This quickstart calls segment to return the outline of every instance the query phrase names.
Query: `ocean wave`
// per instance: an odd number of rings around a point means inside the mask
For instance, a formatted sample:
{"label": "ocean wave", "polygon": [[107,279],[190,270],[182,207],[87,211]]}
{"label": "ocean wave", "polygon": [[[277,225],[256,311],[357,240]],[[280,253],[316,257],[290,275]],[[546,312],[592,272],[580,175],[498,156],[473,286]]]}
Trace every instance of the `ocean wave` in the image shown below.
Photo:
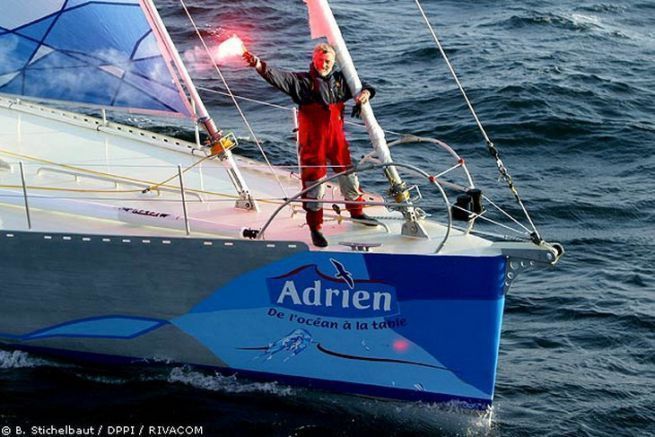
{"label": "ocean wave", "polygon": [[[534,11],[527,12],[522,15],[514,15],[500,22],[489,23],[484,26],[499,27],[514,31],[518,29],[535,28],[543,27],[545,29],[552,27],[556,29],[578,33],[582,35],[600,35],[610,40],[618,39],[635,40],[643,40],[643,35],[627,29],[613,20],[621,11],[597,11],[577,7],[576,11],[581,11],[586,13],[572,12],[556,12],[542,13]],[[611,12],[612,16],[607,21],[603,15],[602,19],[597,14],[602,14],[606,12]],[[562,38],[569,38],[564,35],[558,35]]]}
{"label": "ocean wave", "polygon": [[[410,62],[420,60],[427,60],[434,61],[436,58],[441,59],[441,55],[436,46],[432,45],[424,46],[420,47],[409,47],[402,52],[402,58],[403,62]],[[443,49],[449,58],[461,51],[457,48],[449,47]],[[399,61],[395,60],[393,61],[396,63]]]}
{"label": "ocean wave", "polygon": [[539,211],[539,215],[542,220],[546,218],[560,220],[565,220],[580,223],[584,223],[588,226],[594,226],[594,220],[597,220],[596,225],[604,229],[607,225],[608,220],[617,223],[626,220],[640,220],[642,217],[642,212],[636,207],[623,207],[616,205],[612,206],[600,204],[591,203],[579,200],[572,204],[552,204],[544,205]]}
{"label": "ocean wave", "polygon": [[620,5],[609,3],[601,3],[597,4],[587,5],[582,5],[576,8],[576,10],[580,10],[590,12],[610,12],[614,13],[623,12],[629,9],[624,5]]}
{"label": "ocean wave", "polygon": [[[538,299],[512,295],[507,304],[506,313],[514,315],[536,317],[544,317],[553,323],[558,322],[566,323],[575,320],[577,324],[588,323],[592,326],[597,326],[600,321],[604,327],[603,331],[608,335],[616,332],[651,333],[655,331],[655,316],[644,312],[637,312],[627,308],[624,302],[620,301],[620,306],[612,309],[599,307],[589,300],[583,301],[579,297],[571,298],[564,296],[553,296]],[[538,345],[548,348],[566,346],[564,343],[551,340]],[[593,339],[585,339],[581,344],[591,345]],[[530,342],[536,342],[537,338],[530,338]],[[618,346],[621,342],[618,337],[616,341]],[[571,333],[569,337],[580,334],[581,330],[578,334]],[[578,276],[585,277],[584,273]],[[596,277],[596,273],[590,275]]]}
{"label": "ocean wave", "polygon": [[536,26],[552,26],[568,30],[581,31],[588,31],[602,28],[599,17],[573,13],[571,14],[544,13],[532,12],[526,15],[514,15],[499,24],[507,28],[514,29]]}

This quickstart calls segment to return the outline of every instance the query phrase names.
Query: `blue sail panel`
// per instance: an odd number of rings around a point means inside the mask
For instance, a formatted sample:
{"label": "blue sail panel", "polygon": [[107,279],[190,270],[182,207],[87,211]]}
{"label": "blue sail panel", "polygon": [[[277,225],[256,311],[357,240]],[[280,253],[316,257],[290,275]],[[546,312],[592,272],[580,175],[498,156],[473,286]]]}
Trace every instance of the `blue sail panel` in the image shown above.
{"label": "blue sail panel", "polygon": [[38,21],[43,17],[47,17],[58,12],[68,2],[65,0],[2,0],[2,14],[0,14],[0,27],[6,29],[14,29],[30,23]]}
{"label": "blue sail panel", "polygon": [[[162,106],[179,113],[185,109],[180,106],[170,106],[176,101],[175,97],[178,93],[177,90],[167,86],[147,81],[142,75],[127,73],[124,78],[124,83],[127,84],[122,87],[123,92],[122,96],[128,101],[132,100],[129,96],[132,92],[140,90],[143,86],[148,85],[158,92],[156,95],[156,99]],[[138,98],[136,95],[134,98]]]}
{"label": "blue sail panel", "polygon": [[51,16],[30,24],[24,27],[17,29],[16,32],[18,35],[27,37],[30,41],[38,41],[42,40],[50,29],[56,18],[56,16]]}
{"label": "blue sail panel", "polygon": [[3,75],[19,71],[24,64],[28,61],[38,46],[36,43],[17,36],[13,34],[9,33],[8,34],[0,35],[0,75]]}
{"label": "blue sail panel", "polygon": [[[146,20],[142,16],[139,6],[99,4],[92,3],[69,11],[60,15],[56,24],[45,39],[46,43],[62,50],[79,51],[85,53],[95,53],[102,57],[106,52],[114,52],[122,54],[126,59],[130,58],[132,52],[142,36],[150,32],[150,28]],[[121,23],[120,29],[115,25]]]}
{"label": "blue sail panel", "polygon": [[53,99],[133,111],[165,113],[191,117],[193,111],[175,73],[169,68],[138,0],[86,1],[78,0],[35,2],[5,0],[12,4],[12,12],[0,18],[0,27],[6,32],[0,35],[0,80],[0,93],[12,94],[39,99]]}
{"label": "blue sail panel", "polygon": [[[96,69],[92,67],[85,67],[67,70],[62,68],[56,87],[51,88],[47,70],[41,70],[27,71],[24,76],[23,95],[30,96],[38,96],[47,95],[48,99],[64,101],[79,101],[90,104],[104,106],[105,102],[110,101],[120,86],[120,80],[109,74],[98,74]],[[81,88],[77,86],[77,81],[84,81],[92,86]],[[67,78],[63,81],[64,72]]]}

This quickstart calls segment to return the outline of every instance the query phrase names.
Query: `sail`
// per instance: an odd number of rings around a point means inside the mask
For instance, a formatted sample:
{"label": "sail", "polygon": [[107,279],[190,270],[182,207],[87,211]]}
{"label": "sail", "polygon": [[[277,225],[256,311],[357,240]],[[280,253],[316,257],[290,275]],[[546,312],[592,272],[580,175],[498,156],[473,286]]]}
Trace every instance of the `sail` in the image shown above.
{"label": "sail", "polygon": [[145,7],[140,0],[91,1],[87,0],[1,0],[0,8],[0,93],[40,99],[65,101],[137,112],[170,115],[192,116],[194,112],[175,72],[163,52],[144,12]]}

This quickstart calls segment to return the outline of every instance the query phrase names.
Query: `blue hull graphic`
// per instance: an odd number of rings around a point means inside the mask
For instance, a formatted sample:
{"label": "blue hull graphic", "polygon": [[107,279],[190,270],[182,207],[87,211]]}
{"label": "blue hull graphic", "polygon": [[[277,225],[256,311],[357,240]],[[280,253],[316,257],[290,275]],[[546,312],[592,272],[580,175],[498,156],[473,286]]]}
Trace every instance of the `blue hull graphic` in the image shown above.
{"label": "blue hull graphic", "polygon": [[[505,258],[439,257],[403,256],[401,266],[397,255],[306,253],[279,262],[239,277],[184,315],[171,321],[175,326],[197,339],[233,368],[255,372],[323,380],[327,383],[363,384],[379,387],[381,391],[415,391],[417,399],[429,393],[485,402],[492,400],[504,298],[503,283],[505,268]],[[354,288],[330,275],[336,272],[330,260],[336,258],[348,268],[354,279]]]}

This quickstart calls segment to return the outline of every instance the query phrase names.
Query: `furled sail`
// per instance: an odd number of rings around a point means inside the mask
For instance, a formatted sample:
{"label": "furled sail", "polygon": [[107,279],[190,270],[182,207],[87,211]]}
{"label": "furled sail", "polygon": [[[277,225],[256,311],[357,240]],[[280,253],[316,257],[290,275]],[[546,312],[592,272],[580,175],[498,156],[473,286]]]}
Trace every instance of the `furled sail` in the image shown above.
{"label": "furled sail", "polygon": [[1,0],[0,5],[0,93],[39,99],[58,100],[145,113],[191,116],[194,112],[177,75],[160,48],[140,0],[28,0]]}

